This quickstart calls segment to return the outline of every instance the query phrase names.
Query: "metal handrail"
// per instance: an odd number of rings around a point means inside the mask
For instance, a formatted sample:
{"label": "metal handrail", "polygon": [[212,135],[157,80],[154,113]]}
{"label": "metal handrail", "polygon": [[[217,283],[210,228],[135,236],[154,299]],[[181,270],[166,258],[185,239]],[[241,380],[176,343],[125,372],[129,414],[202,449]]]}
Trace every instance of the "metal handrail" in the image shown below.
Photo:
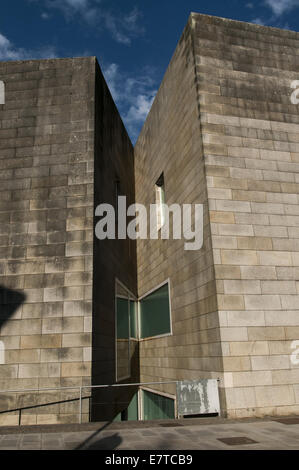
{"label": "metal handrail", "polygon": [[39,388],[33,389],[6,390],[0,390],[0,393],[19,393],[34,392],[38,392],[54,390],[79,390],[79,424],[83,423],[82,422],[82,397],[82,393],[83,389],[109,388],[114,387],[140,386],[147,385],[177,384],[181,381],[161,381],[157,382],[145,382],[139,383],[117,384],[113,384],[91,385],[73,386],[61,387]]}
{"label": "metal handrail", "polygon": [[159,384],[175,384],[181,382],[179,381],[164,381],[162,382],[147,382],[137,383],[117,384],[113,384],[91,385],[73,386],[61,387],[39,388],[33,389],[29,389],[7,390],[0,390],[0,393],[18,393],[33,391],[41,391],[58,390],[88,388],[88,389],[93,388],[107,388],[111,387],[128,386],[152,385]]}

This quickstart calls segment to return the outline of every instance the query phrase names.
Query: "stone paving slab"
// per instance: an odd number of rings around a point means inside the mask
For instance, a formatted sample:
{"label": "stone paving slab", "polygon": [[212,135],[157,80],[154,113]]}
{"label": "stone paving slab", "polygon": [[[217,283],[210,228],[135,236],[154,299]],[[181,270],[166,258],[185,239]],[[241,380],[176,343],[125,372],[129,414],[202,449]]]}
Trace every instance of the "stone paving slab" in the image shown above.
{"label": "stone paving slab", "polygon": [[[190,422],[178,420],[175,428],[172,421],[167,421],[112,423],[91,423],[81,426],[32,426],[22,429],[16,427],[12,429],[0,428],[0,450],[123,450],[245,450],[290,450],[299,449],[299,424],[284,424],[275,419],[260,420],[241,420],[237,421],[216,419],[211,421],[206,421],[201,419]],[[240,436],[257,442],[249,444],[228,445],[218,439],[234,438],[239,442]],[[168,422],[171,427],[166,427]]]}

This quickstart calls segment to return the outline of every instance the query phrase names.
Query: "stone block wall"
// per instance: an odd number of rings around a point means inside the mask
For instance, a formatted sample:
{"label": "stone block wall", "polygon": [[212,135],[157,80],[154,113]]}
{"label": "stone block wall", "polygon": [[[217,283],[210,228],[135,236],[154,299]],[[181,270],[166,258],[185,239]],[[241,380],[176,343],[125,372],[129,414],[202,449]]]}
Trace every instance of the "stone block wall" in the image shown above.
{"label": "stone block wall", "polygon": [[299,127],[298,106],[291,103],[291,82],[298,79],[299,33],[286,31],[197,14],[191,14],[135,148],[136,202],[154,203],[154,185],[163,170],[165,181],[166,203],[201,202],[205,204],[204,231],[205,244],[198,254],[184,252],[181,241],[138,241],[138,287],[140,296],[169,277],[171,285],[173,336],[143,341],[140,345],[141,377],[152,380],[219,377],[222,412],[231,417],[239,417],[297,413],[299,409],[299,366],[292,362],[292,341],[299,340],[298,239],[298,184]]}
{"label": "stone block wall", "polygon": [[299,413],[299,367],[291,362],[292,340],[299,340],[299,251],[298,237],[299,213],[299,165],[299,125],[298,106],[291,103],[291,81],[298,79],[299,33],[194,14],[195,55],[199,93],[201,125],[207,181],[220,324],[227,414],[232,417]]}
{"label": "stone block wall", "polygon": [[[6,103],[0,106],[0,338],[5,348],[5,361],[0,366],[0,390],[88,385],[115,382],[115,277],[135,295],[142,296],[165,281],[170,281],[172,334],[164,337],[141,340],[132,351],[130,380],[145,382],[219,377],[222,412],[231,417],[291,414],[299,411],[299,366],[291,361],[292,342],[299,339],[299,171],[298,106],[291,103],[291,82],[298,79],[299,33],[270,28],[203,15],[191,14],[136,145],[134,158],[133,149],[95,58],[10,62],[0,62],[0,80],[5,81]],[[135,201],[148,206],[155,203],[155,184],[163,172],[167,204],[195,203],[204,205],[204,244],[200,251],[184,251],[184,240],[138,240],[137,246],[130,240],[108,240],[100,242],[94,238],[94,207],[102,202],[115,204],[115,184],[117,180],[121,194],[127,196],[127,206]],[[66,391],[39,394],[0,394],[0,424],[26,424],[74,421],[78,419],[78,392]],[[93,408],[86,398],[83,405],[83,420],[100,417],[96,404],[109,399],[114,413],[120,411],[116,402],[130,399],[134,391],[130,389],[122,393],[93,395]],[[174,386],[154,387],[165,393],[174,394]],[[16,411],[3,413],[8,408]]]}
{"label": "stone block wall", "polygon": [[[130,240],[100,242],[94,236],[94,208],[101,203],[110,203],[115,206],[115,181],[119,181],[122,195],[127,195],[128,205],[134,203],[134,161],[133,148],[95,57],[85,58],[14,62],[0,62],[0,79],[5,83],[5,104],[0,106],[0,340],[4,350],[4,364],[0,364],[0,391],[82,386],[114,383],[116,374],[115,341],[115,281],[117,276],[136,296],[136,243]],[[0,424],[32,424],[66,422],[79,422],[79,389],[64,389],[59,391],[11,393],[0,394]],[[91,406],[91,390],[85,388],[81,420],[102,419],[102,414],[95,415],[96,404],[102,398],[94,395]],[[138,380],[138,350],[132,348],[132,380]],[[105,406],[113,414],[119,411],[110,395],[113,406]],[[127,393],[130,399],[131,390],[124,391],[122,400]]]}
{"label": "stone block wall", "polygon": [[[222,357],[218,319],[210,226],[207,199],[207,194],[200,128],[196,82],[196,74],[191,26],[189,21],[174,54],[135,147],[135,169],[136,201],[147,206],[155,203],[155,184],[163,171],[164,177],[166,204],[204,204],[204,245],[200,251],[184,251],[184,240],[137,240],[138,295],[142,296],[169,278],[170,283],[172,334],[164,337],[140,340],[140,377],[142,382],[175,380],[217,377],[222,370]],[[171,394],[175,394],[175,385],[166,385],[159,387],[155,385],[151,387]]]}
{"label": "stone block wall", "polygon": [[[69,386],[89,384],[91,379],[91,356],[93,257],[94,82],[95,58],[84,58],[0,63],[0,76],[5,84],[5,104],[0,106],[0,294],[0,338],[5,348],[5,363],[0,365],[0,390],[14,390]],[[78,420],[78,402],[73,400],[79,393],[66,389],[64,392],[50,391],[46,394],[30,394],[0,395],[0,424],[31,424]],[[86,401],[83,410],[83,419],[88,419],[89,411]],[[38,407],[42,403],[54,403],[50,406]],[[17,410],[11,413],[3,413],[5,409]]]}

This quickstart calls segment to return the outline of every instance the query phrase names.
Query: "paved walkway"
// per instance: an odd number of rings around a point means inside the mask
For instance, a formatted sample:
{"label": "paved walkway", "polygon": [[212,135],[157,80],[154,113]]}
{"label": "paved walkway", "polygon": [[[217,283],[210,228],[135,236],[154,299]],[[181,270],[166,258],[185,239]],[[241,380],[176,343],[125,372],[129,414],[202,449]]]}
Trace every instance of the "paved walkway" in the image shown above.
{"label": "paved walkway", "polygon": [[113,423],[91,423],[79,425],[61,425],[10,427],[0,427],[0,450],[50,450],[99,449],[112,450],[116,449],[139,450],[235,450],[294,450],[299,449],[299,417],[281,419],[275,418],[244,420],[235,421],[216,418],[210,419],[189,419],[174,421],[133,422]]}

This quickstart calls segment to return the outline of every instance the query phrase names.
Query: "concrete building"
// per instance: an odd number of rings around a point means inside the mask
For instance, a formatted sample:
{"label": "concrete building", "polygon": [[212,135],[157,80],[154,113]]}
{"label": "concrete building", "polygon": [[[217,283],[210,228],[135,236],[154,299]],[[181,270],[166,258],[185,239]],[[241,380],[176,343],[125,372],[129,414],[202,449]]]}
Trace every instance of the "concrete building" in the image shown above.
{"label": "concrete building", "polygon": [[[292,81],[298,80],[299,33],[191,13],[134,150],[128,138],[98,66],[94,58],[0,63],[0,78],[5,84],[6,103],[0,106],[0,221],[1,289],[0,338],[5,348],[5,363],[0,366],[0,390],[103,384],[220,378],[221,414],[231,417],[295,414],[299,412],[299,366],[294,359],[294,341],[299,339],[299,171],[298,106],[291,101]],[[98,240],[94,235],[94,208],[101,202],[115,204],[115,195],[126,195],[128,199],[148,206],[163,196],[167,204],[204,204],[204,245],[199,251],[184,251],[184,240]],[[174,415],[175,386],[170,384],[144,387],[137,397],[134,387],[87,395],[83,403],[83,420],[113,418],[131,402],[127,413],[133,417],[149,418],[154,407],[161,409],[161,417]],[[44,394],[0,394],[0,423],[31,423],[72,421],[77,419],[78,393],[69,390]],[[32,399],[39,405],[41,398],[47,406],[32,408]]]}

